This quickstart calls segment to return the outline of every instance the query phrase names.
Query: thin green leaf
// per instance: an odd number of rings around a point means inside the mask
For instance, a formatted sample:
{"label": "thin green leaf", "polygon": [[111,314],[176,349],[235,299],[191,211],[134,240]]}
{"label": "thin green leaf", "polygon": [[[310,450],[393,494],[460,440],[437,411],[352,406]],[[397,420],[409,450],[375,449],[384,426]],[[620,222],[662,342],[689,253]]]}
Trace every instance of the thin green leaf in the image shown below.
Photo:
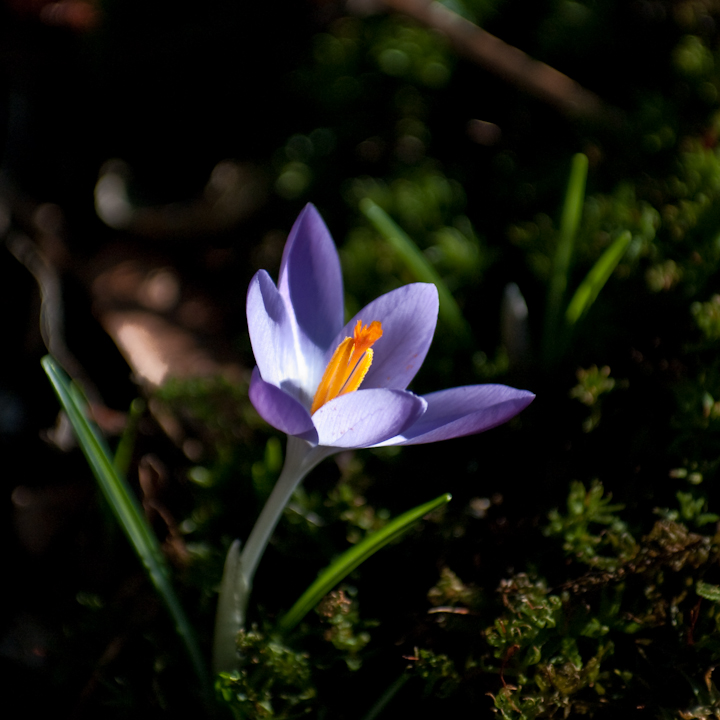
{"label": "thin green leaf", "polygon": [[97,480],[101,490],[133,547],[144,565],[152,582],[168,608],[204,689],[209,688],[209,676],[192,628],[181,606],[170,580],[170,570],[157,539],[146,521],[136,498],[114,464],[109,448],[93,424],[87,419],[84,400],[78,388],[73,385],[52,357],[46,356],[40,361],[72,426],[80,446]]}
{"label": "thin green leaf", "polygon": [[569,325],[574,325],[577,321],[590,307],[609,278],[626,251],[632,238],[630,231],[626,231],[617,237],[596,262],[576,291],[566,310],[566,319]]}
{"label": "thin green leaf", "polygon": [[411,677],[408,673],[403,673],[393,682],[365,715],[362,720],[375,720],[385,708],[388,703],[394,698],[397,693]]}
{"label": "thin green leaf", "polygon": [[562,212],[558,242],[553,262],[546,309],[544,335],[543,339],[545,361],[552,360],[558,346],[558,338],[561,327],[560,323],[561,309],[567,286],[573,252],[578,228],[580,223],[584,201],[588,166],[588,159],[584,154],[578,153],[573,157],[570,175]]}
{"label": "thin green leaf", "polygon": [[121,476],[125,476],[129,468],[132,457],[134,451],[138,428],[140,420],[145,409],[145,402],[140,398],[135,398],[131,403],[125,428],[121,437],[114,456],[114,464]]}
{"label": "thin green leaf", "polygon": [[409,271],[416,280],[435,284],[439,295],[439,317],[459,335],[466,340],[472,337],[469,326],[465,320],[459,307],[443,280],[414,242],[392,219],[382,208],[368,198],[364,198],[359,205],[361,211],[393,249]]}
{"label": "thin green leaf", "polygon": [[398,537],[406,531],[416,522],[432,511],[449,502],[451,498],[451,494],[444,494],[437,498],[408,511],[391,521],[384,527],[350,548],[328,566],[308,588],[278,624],[278,629],[282,632],[287,632],[293,629],[303,618],[327,593],[353,570],[388,543]]}

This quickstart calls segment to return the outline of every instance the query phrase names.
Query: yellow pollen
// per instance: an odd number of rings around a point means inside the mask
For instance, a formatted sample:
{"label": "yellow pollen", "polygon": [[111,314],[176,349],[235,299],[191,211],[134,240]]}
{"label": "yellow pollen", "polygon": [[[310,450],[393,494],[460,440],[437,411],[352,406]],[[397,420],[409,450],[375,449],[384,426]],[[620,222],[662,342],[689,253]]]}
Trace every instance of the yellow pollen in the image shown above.
{"label": "yellow pollen", "polygon": [[362,382],[372,363],[373,353],[371,347],[382,335],[382,327],[380,321],[374,321],[369,325],[363,328],[362,321],[358,320],[354,329],[354,338],[347,337],[339,344],[325,370],[314,397],[311,409],[311,415],[325,404],[336,397],[357,390]]}

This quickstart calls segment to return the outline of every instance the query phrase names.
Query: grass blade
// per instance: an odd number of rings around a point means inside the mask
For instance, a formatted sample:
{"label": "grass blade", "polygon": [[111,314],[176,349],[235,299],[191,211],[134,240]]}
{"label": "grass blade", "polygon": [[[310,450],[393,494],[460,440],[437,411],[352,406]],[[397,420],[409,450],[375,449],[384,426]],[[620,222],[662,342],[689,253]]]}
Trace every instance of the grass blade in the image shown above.
{"label": "grass blade", "polygon": [[553,262],[546,309],[543,342],[543,353],[546,362],[551,361],[556,352],[561,328],[561,309],[566,290],[577,231],[580,223],[584,201],[588,166],[588,159],[584,154],[578,153],[573,157],[570,175],[562,212],[558,242]]}
{"label": "grass blade", "polygon": [[374,720],[378,717],[388,704],[411,677],[408,673],[403,673],[393,682],[363,718],[362,720]]}
{"label": "grass blade", "polygon": [[97,480],[103,494],[133,547],[144,565],[153,584],[162,598],[175,623],[177,631],[184,643],[196,672],[205,690],[209,689],[209,676],[192,628],[181,606],[170,580],[170,570],[157,539],[146,521],[139,503],[122,475],[118,472],[106,443],[92,423],[88,420],[85,410],[85,403],[78,388],[74,386],[51,356],[45,356],[41,363],[73,428],[79,444]]}
{"label": "grass blade", "polygon": [[303,594],[284,617],[279,621],[278,628],[281,632],[287,632],[293,629],[304,617],[332,588],[346,577],[353,570],[388,543],[401,535],[424,516],[450,501],[451,495],[445,494],[433,500],[409,510],[391,521],[385,526],[342,554],[325,569]]}
{"label": "grass blade", "polygon": [[566,310],[566,319],[569,325],[574,325],[578,320],[590,307],[609,278],[626,251],[632,238],[630,231],[625,231],[617,237],[596,262],[576,291]]}
{"label": "grass blade", "polygon": [[434,284],[438,290],[439,298],[439,317],[458,335],[468,341],[471,337],[471,331],[458,305],[442,279],[413,241],[392,219],[382,208],[368,198],[364,198],[359,205],[361,211],[393,249],[416,280]]}
{"label": "grass blade", "polygon": [[138,428],[141,418],[145,410],[145,402],[140,398],[135,398],[130,405],[126,426],[121,437],[116,450],[114,458],[114,463],[116,468],[121,476],[125,476],[130,466],[135,446]]}

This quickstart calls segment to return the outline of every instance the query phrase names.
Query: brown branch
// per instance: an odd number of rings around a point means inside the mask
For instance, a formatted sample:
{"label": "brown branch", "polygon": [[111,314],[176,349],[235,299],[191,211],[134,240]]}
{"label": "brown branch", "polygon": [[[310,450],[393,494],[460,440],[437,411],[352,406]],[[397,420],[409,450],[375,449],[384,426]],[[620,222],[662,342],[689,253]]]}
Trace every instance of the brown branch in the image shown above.
{"label": "brown branch", "polygon": [[595,94],[587,90],[569,77],[546,64],[532,58],[521,50],[506,43],[437,2],[430,0],[382,0],[385,7],[408,16],[443,33],[454,47],[457,52],[522,90],[555,107],[570,117],[597,119],[612,113]]}
{"label": "brown branch", "polygon": [[34,276],[39,288],[41,301],[40,316],[40,330],[43,342],[48,351],[58,362],[74,381],[79,383],[88,401],[93,405],[104,405],[98,389],[65,343],[64,322],[64,311],[60,278],[56,269],[39,247],[30,237],[18,232],[12,232],[7,235],[6,246],[11,253]]}

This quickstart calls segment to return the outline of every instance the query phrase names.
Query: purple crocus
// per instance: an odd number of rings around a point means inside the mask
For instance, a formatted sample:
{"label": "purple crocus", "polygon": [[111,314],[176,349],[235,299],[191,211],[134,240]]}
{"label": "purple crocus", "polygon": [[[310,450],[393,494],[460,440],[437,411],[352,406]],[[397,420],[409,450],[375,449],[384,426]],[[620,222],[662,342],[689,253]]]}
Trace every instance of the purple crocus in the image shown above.
{"label": "purple crocus", "polygon": [[[377,298],[344,324],[343,286],[339,258],[330,234],[315,206],[308,204],[294,223],[282,257],[278,288],[265,271],[259,271],[251,281],[247,301],[248,328],[257,365],[250,384],[250,398],[259,414],[276,429],[303,440],[310,446],[339,449],[427,443],[482,432],[507,421],[527,406],[535,396],[531,392],[493,384],[458,387],[420,396],[406,390],[428,353],[438,317],[438,294],[434,284],[418,283],[407,285]],[[371,325],[381,326],[381,334],[348,371],[365,370],[358,387],[346,386],[316,409],[314,402],[324,374],[341,343],[357,337],[360,322],[360,348]]]}
{"label": "purple crocus", "polygon": [[283,469],[241,553],[238,540],[231,546],[226,562],[217,616],[214,657],[216,671],[237,668],[236,634],[243,626],[254,573],[280,515],[300,481],[324,458],[343,449],[427,443],[478,433],[504,423],[525,408],[535,396],[527,391],[494,384],[459,387],[420,396],[406,390],[427,355],[438,317],[438,292],[433,284],[419,283],[407,285],[375,299],[345,325],[342,278],[339,258],[330,233],[313,205],[308,204],[295,222],[284,249],[278,287],[262,269],[251,280],[247,298],[247,321],[256,363],[248,392],[255,409],[268,423],[289,436]]}

